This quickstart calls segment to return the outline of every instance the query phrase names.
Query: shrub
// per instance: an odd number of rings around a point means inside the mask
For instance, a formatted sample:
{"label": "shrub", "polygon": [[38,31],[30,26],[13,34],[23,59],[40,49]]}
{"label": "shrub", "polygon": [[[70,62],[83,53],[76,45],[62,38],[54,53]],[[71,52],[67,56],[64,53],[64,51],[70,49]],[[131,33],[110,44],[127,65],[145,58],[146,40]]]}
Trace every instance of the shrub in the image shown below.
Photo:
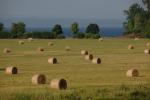
{"label": "shrub", "polygon": [[30,32],[25,32],[23,36],[24,38],[28,38],[32,37],[32,33]]}
{"label": "shrub", "polygon": [[73,38],[77,38],[81,39],[85,37],[84,33],[77,33],[73,35]]}
{"label": "shrub", "polygon": [[0,37],[1,39],[6,38],[11,38],[11,33],[10,32],[6,32],[0,31]]}
{"label": "shrub", "polygon": [[[58,34],[56,38],[59,39],[64,39],[65,37],[63,34],[59,34],[59,36]],[[54,38],[55,38],[55,37],[54,36]]]}
{"label": "shrub", "polygon": [[100,35],[99,34],[87,33],[85,34],[85,38],[89,38],[96,39],[100,38]]}

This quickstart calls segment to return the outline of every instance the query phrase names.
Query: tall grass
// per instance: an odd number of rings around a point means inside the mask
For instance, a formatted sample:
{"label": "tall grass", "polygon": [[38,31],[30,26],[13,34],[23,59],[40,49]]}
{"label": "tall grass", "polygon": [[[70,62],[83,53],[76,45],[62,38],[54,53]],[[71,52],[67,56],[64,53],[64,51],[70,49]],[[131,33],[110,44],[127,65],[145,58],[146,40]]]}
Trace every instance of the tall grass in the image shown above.
{"label": "tall grass", "polygon": [[61,91],[55,90],[51,90],[47,87],[43,89],[30,88],[26,89],[23,91],[15,89],[12,90],[8,92],[4,91],[0,91],[0,99],[3,100],[150,100],[150,89],[148,85],[141,85],[133,86],[121,85],[119,86],[105,86],[93,87],[75,88],[70,89]]}

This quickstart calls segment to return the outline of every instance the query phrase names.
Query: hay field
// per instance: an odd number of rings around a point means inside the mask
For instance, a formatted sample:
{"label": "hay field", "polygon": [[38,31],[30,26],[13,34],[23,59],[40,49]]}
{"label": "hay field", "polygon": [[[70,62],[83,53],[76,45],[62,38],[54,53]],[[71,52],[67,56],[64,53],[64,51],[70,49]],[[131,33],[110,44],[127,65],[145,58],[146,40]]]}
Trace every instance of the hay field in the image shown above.
{"label": "hay field", "polygon": [[[137,92],[134,90],[141,91],[146,94],[144,96],[133,94],[133,98],[137,96],[137,98],[150,98],[149,93],[150,95],[150,55],[144,54],[144,50],[148,48],[146,45],[147,42],[150,42],[150,40],[146,39],[142,39],[135,41],[134,39],[114,38],[107,38],[102,42],[97,40],[75,39],[53,40],[46,40],[36,39],[31,42],[29,42],[23,38],[24,44],[19,44],[17,39],[4,39],[0,40],[0,99],[3,100],[65,100],[105,100],[103,99],[112,100],[127,100],[128,98],[132,98],[132,93]],[[68,87],[67,90],[59,90],[51,89],[49,84],[51,80],[57,78],[63,78],[67,80]],[[94,64],[90,61],[84,59],[84,56],[79,53],[82,49],[86,50],[95,57],[101,57],[101,64]],[[46,84],[42,85],[34,85],[31,83],[31,79],[34,74],[44,74],[47,79]],[[126,71],[132,68],[138,69],[140,76],[135,78],[126,76]],[[9,75],[5,74],[5,68],[10,66],[14,66],[18,68],[18,74],[14,75]],[[57,64],[49,64],[47,59],[51,57],[56,57],[58,62]],[[3,53],[4,48],[12,49],[10,53]],[[43,47],[45,51],[41,52],[36,49],[39,47]],[[127,48],[130,44],[134,46],[134,49],[130,50]],[[70,51],[66,51],[65,46],[70,46]],[[55,44],[51,46],[47,46],[50,41]]]}

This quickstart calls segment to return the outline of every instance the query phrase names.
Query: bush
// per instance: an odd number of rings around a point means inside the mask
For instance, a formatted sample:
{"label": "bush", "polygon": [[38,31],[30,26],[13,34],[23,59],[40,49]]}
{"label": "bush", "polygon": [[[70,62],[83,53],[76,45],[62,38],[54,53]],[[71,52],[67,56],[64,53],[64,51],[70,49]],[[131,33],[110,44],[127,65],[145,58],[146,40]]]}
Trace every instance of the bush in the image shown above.
{"label": "bush", "polygon": [[56,38],[59,39],[64,39],[65,37],[63,34],[59,34],[59,36],[58,34]]}
{"label": "bush", "polygon": [[78,33],[76,34],[75,35],[74,33],[73,38],[77,38],[81,39],[85,37],[84,33]]}
{"label": "bush", "polygon": [[85,38],[89,38],[96,39],[100,38],[100,35],[99,34],[87,33],[85,34]]}
{"label": "bush", "polygon": [[46,39],[53,39],[57,38],[59,39],[63,39],[66,37],[62,34],[59,34],[57,35],[50,32],[26,32],[22,35],[19,35],[15,33],[6,32],[0,31],[0,37],[1,39],[6,38],[29,38],[29,37],[33,38]]}
{"label": "bush", "polygon": [[29,32],[27,33],[26,34],[25,32],[24,37],[29,38],[27,37],[37,38],[48,39],[53,38],[53,36],[51,32],[30,32],[32,33]]}
{"label": "bush", "polygon": [[146,29],[142,32],[144,37],[149,38],[150,38],[150,29],[146,28],[148,29]]}
{"label": "bush", "polygon": [[94,23],[95,24],[92,23],[88,25],[86,29],[86,33],[90,33],[97,34],[100,32],[99,26],[98,25]]}
{"label": "bush", "polygon": [[148,32],[144,33],[144,37],[146,38],[150,38],[150,33],[146,33]]}
{"label": "bush", "polygon": [[41,34],[41,38],[48,39],[52,38],[52,36],[51,32],[42,32]]}
{"label": "bush", "polygon": [[24,38],[28,38],[32,37],[32,33],[30,32],[25,32],[23,36]]}
{"label": "bush", "polygon": [[6,32],[0,31],[0,38],[2,39],[7,38],[11,38],[12,37],[10,32]]}
{"label": "bush", "polygon": [[46,39],[50,39],[54,38],[53,34],[50,32],[28,32],[24,33],[24,36],[22,37],[27,38],[31,37],[34,38],[38,38],[41,39],[39,38]]}

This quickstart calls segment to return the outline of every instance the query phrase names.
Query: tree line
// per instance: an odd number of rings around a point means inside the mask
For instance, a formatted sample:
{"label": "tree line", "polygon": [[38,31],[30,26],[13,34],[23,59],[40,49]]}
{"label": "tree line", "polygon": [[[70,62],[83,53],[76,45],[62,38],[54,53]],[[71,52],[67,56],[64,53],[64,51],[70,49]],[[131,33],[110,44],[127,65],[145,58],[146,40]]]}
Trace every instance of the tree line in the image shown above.
{"label": "tree line", "polygon": [[124,11],[124,12],[126,16],[126,20],[123,24],[125,30],[124,35],[126,35],[135,36],[133,37],[138,36],[143,37],[150,38],[150,0],[141,0],[141,3],[137,4],[139,3],[136,3],[130,6],[129,9]]}
{"label": "tree line", "polygon": [[[26,27],[25,23],[21,22],[17,22],[19,23],[12,23],[11,27],[10,32],[6,31],[4,31],[4,24],[2,23],[0,23],[0,38],[30,38],[28,37],[35,38],[52,39],[61,39],[65,38],[64,34],[62,33],[64,33],[61,25],[57,24],[53,26],[53,28],[49,31],[40,32],[36,31],[32,32],[26,32]],[[71,24],[70,28],[72,32],[72,37],[75,38],[93,38],[95,39],[100,38],[100,29],[98,25],[94,23],[90,23],[86,28],[86,31],[84,32],[79,32],[79,26],[77,22],[75,22]]]}

